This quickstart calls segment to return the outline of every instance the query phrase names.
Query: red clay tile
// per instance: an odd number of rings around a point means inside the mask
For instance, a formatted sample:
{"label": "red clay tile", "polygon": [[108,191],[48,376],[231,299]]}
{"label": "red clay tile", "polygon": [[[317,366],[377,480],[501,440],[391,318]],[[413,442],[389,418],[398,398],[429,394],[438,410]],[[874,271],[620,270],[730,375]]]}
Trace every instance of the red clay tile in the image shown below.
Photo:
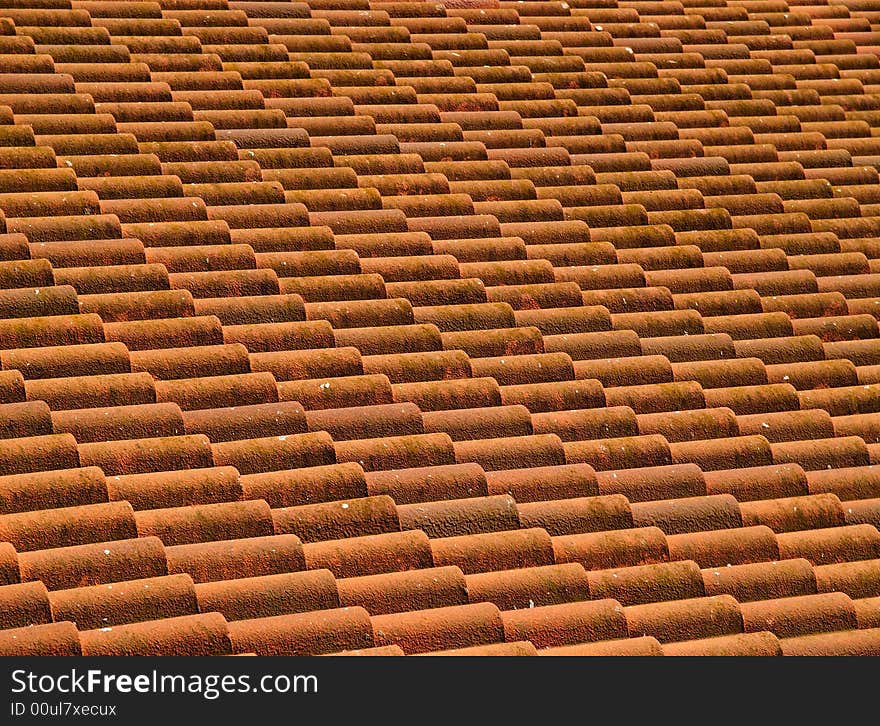
{"label": "red clay tile", "polygon": [[783,655],[780,642],[774,634],[766,631],[747,633],[677,642],[665,643],[662,647],[663,656],[744,656],[748,655],[759,656],[776,656]]}
{"label": "red clay tile", "polygon": [[[875,427],[877,220],[874,76],[864,14],[777,6],[569,8],[544,3],[492,8],[347,8],[322,1],[313,7],[139,8],[12,9],[20,35],[4,36],[2,204],[0,394],[8,419],[0,460],[6,492],[3,514],[48,537],[69,508],[134,506],[137,522],[169,540],[125,540],[133,565],[87,560],[90,544],[5,554],[2,581],[41,579],[53,590],[167,575],[166,558],[201,580],[278,576],[309,566],[357,577],[434,566],[446,555],[490,581],[498,567],[513,567],[517,607],[529,601],[529,570],[569,562],[595,570],[623,568],[658,599],[670,596],[653,576],[688,560],[730,576],[727,591],[766,604],[811,594],[804,564],[772,564],[778,557],[806,557],[851,595],[863,633],[777,638],[766,631],[727,638],[684,619],[659,635],[689,639],[663,653],[872,652],[874,544],[878,494],[870,465],[880,459]],[[258,597],[240,617],[277,616],[240,631],[255,641],[236,650],[271,652],[273,633],[282,652],[312,652],[315,622],[290,623]],[[560,652],[660,654],[656,638],[607,636],[603,644],[562,646]],[[361,626],[339,624],[336,651],[373,653],[374,640],[344,641]],[[537,652],[520,638],[513,644],[464,647],[463,653]],[[520,524],[546,526],[544,545],[518,543]],[[359,536],[303,545],[275,526],[309,536]],[[164,649],[185,648],[186,628],[171,626]],[[376,503],[380,518],[342,511]],[[70,541],[97,535],[78,521]],[[424,608],[462,604],[427,599]]]}
{"label": "red clay tile", "polygon": [[855,560],[876,559],[877,548],[880,544],[880,537],[876,528],[865,523],[847,526],[778,534],[780,556],[787,558],[800,556],[811,561],[815,565],[823,565]]}
{"label": "red clay tile", "polygon": [[219,612],[229,621],[271,617],[301,612],[333,609],[339,606],[336,583],[332,575],[325,569],[312,572],[294,572],[201,583],[195,585],[194,594],[201,612]]}
{"label": "red clay tile", "polygon": [[380,534],[347,539],[310,543],[303,548],[308,569],[329,569],[337,577],[353,577],[418,569],[443,564],[434,562],[429,541],[424,533],[417,530],[408,532]]}
{"label": "red clay tile", "polygon": [[482,603],[396,614],[378,615],[371,618],[374,636],[378,644],[397,644],[407,653],[413,653],[489,644],[503,640],[506,634],[501,615],[496,607],[488,603]]}
{"label": "red clay tile", "polygon": [[0,600],[3,604],[3,617],[1,622],[4,629],[13,628],[20,628],[51,623],[53,619],[47,591],[44,585],[39,582],[7,585],[0,588]]}
{"label": "red clay tile", "polygon": [[778,559],[781,556],[793,556],[781,552],[777,539],[772,530],[764,526],[756,526],[717,530],[706,532],[695,532],[669,535],[667,540],[670,559],[692,559],[702,567],[717,567]]}
{"label": "red clay tile", "polygon": [[760,600],[764,601],[801,596],[814,595],[817,591],[817,578],[810,563],[803,559],[794,559],[705,569],[702,574],[706,595],[727,594],[734,596],[741,603]]}
{"label": "red clay tile", "polygon": [[504,636],[507,641],[528,639],[538,648],[572,645],[577,643],[612,639],[626,636],[626,622],[623,609],[617,601],[612,599],[604,599],[592,602],[570,603],[507,611],[501,614],[504,625]]}
{"label": "red clay tile", "polygon": [[820,632],[857,629],[858,625],[853,601],[847,596],[841,593],[810,595],[746,603],[740,605],[745,632],[751,632],[767,630],[780,637],[794,637]]}
{"label": "red clay tile", "polygon": [[743,620],[738,603],[730,596],[723,595],[711,597],[632,606],[624,610],[631,638],[638,635],[652,635],[663,643],[735,634],[743,631]]}
{"label": "red clay tile", "polygon": [[51,590],[75,588],[141,578],[158,577],[168,574],[164,545],[160,540],[151,537],[47,549],[24,553],[19,558],[22,581],[41,581]]}
{"label": "red clay tile", "polygon": [[880,647],[880,629],[873,629],[816,634],[784,639],[780,641],[783,654],[792,656],[823,655],[875,655]]}
{"label": "red clay tile", "polygon": [[60,622],[43,625],[31,626],[0,631],[0,652],[6,655],[69,655],[82,655],[82,650],[80,644],[80,635],[75,625],[70,622]]}
{"label": "red clay tile", "polygon": [[75,623],[79,630],[99,629],[129,623],[178,617],[197,614],[198,606],[192,580],[186,575],[165,576],[62,590],[55,590],[48,595],[55,621],[69,621]]}
{"label": "red clay tile", "polygon": [[188,574],[197,583],[210,582],[293,572],[306,569],[302,543],[297,537],[290,535],[271,536],[172,546],[166,549],[168,573],[172,574],[181,573]]}
{"label": "red clay tile", "polygon": [[208,613],[98,629],[80,631],[83,655],[222,655],[231,653],[230,639],[225,619],[217,613]]}
{"label": "red clay tile", "polygon": [[463,605],[468,603],[468,591],[464,576],[456,567],[444,567],[340,579],[336,582],[339,592],[340,604],[348,607],[358,605],[366,607],[372,615],[377,615]]}

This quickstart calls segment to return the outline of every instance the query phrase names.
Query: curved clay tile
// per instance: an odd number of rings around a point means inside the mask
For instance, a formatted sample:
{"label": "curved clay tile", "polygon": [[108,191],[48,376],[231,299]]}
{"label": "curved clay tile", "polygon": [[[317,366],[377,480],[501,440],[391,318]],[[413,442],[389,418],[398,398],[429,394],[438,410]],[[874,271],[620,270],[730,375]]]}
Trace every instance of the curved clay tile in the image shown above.
{"label": "curved clay tile", "polygon": [[621,494],[627,497],[630,502],[651,501],[689,497],[703,496],[708,492],[703,472],[694,464],[675,464],[667,466],[641,467],[614,471],[604,471],[596,473],[599,490],[602,495],[613,494]]}
{"label": "curved clay tile", "polygon": [[214,442],[221,442],[255,438],[258,434],[264,437],[274,435],[281,436],[306,433],[307,427],[302,407],[297,402],[280,402],[276,403],[264,403],[223,408],[202,409],[183,413],[184,428],[188,434],[204,434]]}
{"label": "curved clay tile", "polygon": [[22,581],[18,555],[13,546],[9,543],[3,543],[0,546],[0,581],[3,585],[14,584]]}
{"label": "curved clay tile", "polygon": [[711,595],[726,593],[734,597],[741,603],[811,595],[817,592],[817,578],[810,563],[802,558],[705,569],[702,574],[706,594]]}
{"label": "curved clay tile", "polygon": [[404,532],[389,533],[337,540],[310,543],[303,546],[307,569],[328,569],[338,578],[353,577],[426,568],[443,564],[434,562],[430,543],[426,535],[418,530]]}
{"label": "curved clay tile", "polygon": [[709,597],[632,606],[624,609],[630,636],[643,635],[652,635],[663,643],[735,634],[743,632],[743,618],[740,611],[740,605],[729,595]]}
{"label": "curved clay tile", "polygon": [[155,509],[172,506],[176,507],[232,501],[243,498],[237,470],[231,467],[212,467],[210,468],[111,476],[105,483],[110,500],[126,501],[136,510]]}
{"label": "curved clay tile", "polygon": [[133,370],[147,372],[157,379],[166,380],[191,379],[203,376],[207,373],[219,376],[229,376],[248,373],[250,369],[247,349],[242,344],[219,345],[196,345],[179,348],[173,347],[132,351],[131,356]]}
{"label": "curved clay tile", "polygon": [[[290,535],[273,536],[259,536],[236,540],[228,540],[172,546],[167,549],[167,568],[169,573],[184,573],[189,575],[197,582],[202,582],[296,571],[306,568],[300,539]],[[160,541],[152,537],[151,541]]]}
{"label": "curved clay tile", "polygon": [[79,310],[84,313],[96,313],[106,322],[123,322],[128,320],[161,319],[195,316],[192,296],[187,290],[177,291],[160,289],[151,291],[115,292],[100,294],[82,294],[78,296]]}
{"label": "curved clay tile", "polygon": [[79,458],[83,466],[98,466],[108,475],[142,473],[154,471],[164,471],[176,469],[207,467],[212,465],[211,448],[208,438],[200,435],[192,436],[181,435],[156,438],[146,438],[123,440],[109,442],[103,441],[78,444]]}
{"label": "curved clay tile", "polygon": [[764,436],[741,436],[728,439],[714,439],[699,441],[676,442],[669,444],[672,463],[695,463],[704,471],[738,468],[746,463],[762,466],[777,463],[786,463],[776,461],[770,444]]}
{"label": "curved clay tile", "polygon": [[300,321],[288,323],[266,323],[251,325],[223,326],[223,342],[227,344],[243,344],[250,353],[258,353],[289,350],[324,348],[334,347],[334,341],[331,326],[327,321]]}
{"label": "curved clay tile", "polygon": [[[0,602],[3,606],[2,626],[4,630],[11,628],[21,628],[46,624],[52,622],[53,618],[46,587],[40,582],[7,585],[0,587]],[[65,619],[59,616],[58,621]]]}
{"label": "curved clay tile", "polygon": [[633,637],[549,648],[539,651],[537,655],[546,656],[660,656],[666,654],[657,639],[651,636],[644,637]]}
{"label": "curved clay tile", "polygon": [[49,435],[5,439],[0,450],[0,474],[7,475],[30,473],[28,472],[76,468],[80,466],[80,457],[75,438],[69,434],[53,434]]}
{"label": "curved clay tile", "polygon": [[665,561],[669,558],[665,535],[657,528],[651,528],[610,531],[553,537],[554,555],[557,563],[578,562],[589,570],[633,566]]}
{"label": "curved clay tile", "polygon": [[784,639],[780,641],[783,654],[795,656],[820,655],[874,655],[880,652],[880,628],[863,630],[844,631],[809,635]]}
{"label": "curved clay tile", "polygon": [[218,346],[224,343],[222,329],[218,318],[211,316],[146,320],[109,323],[104,324],[104,333],[109,342],[122,342],[132,351],[153,351],[157,349],[164,349],[184,347]]}
{"label": "curved clay tile", "polygon": [[8,541],[20,552],[101,541],[109,536],[115,539],[127,539],[137,535],[131,504],[125,502],[104,502],[95,504],[15,513],[0,516],[0,530],[4,541]]}
{"label": "curved clay tile", "polygon": [[455,441],[471,440],[488,436],[495,438],[518,436],[528,436],[533,434],[531,416],[525,407],[516,405],[481,408],[459,409],[451,411],[442,411],[424,412],[421,416],[426,432],[446,432]]}
{"label": "curved clay tile", "polygon": [[702,567],[717,567],[778,559],[782,555],[773,531],[764,526],[738,527],[669,535],[668,540],[670,559],[690,559],[695,561]]}
{"label": "curved clay tile", "polygon": [[745,525],[765,524],[777,532],[788,532],[806,529],[819,529],[844,525],[846,521],[844,509],[836,495],[828,493],[782,499],[746,502],[741,505]]}
{"label": "curved clay tile", "polygon": [[808,635],[812,633],[854,629],[858,627],[856,613],[852,600],[843,593],[829,593],[778,599],[740,604],[741,608],[745,632],[768,630],[781,638]]}
{"label": "curved clay tile", "polygon": [[194,378],[179,378],[172,381],[157,380],[154,385],[157,400],[164,402],[174,402],[186,411],[221,408],[227,406],[242,405],[246,406],[267,403],[273,403],[278,399],[275,378],[268,372],[209,376]]}
{"label": "curved clay tile", "polygon": [[818,592],[842,592],[853,598],[875,598],[878,592],[877,560],[865,560],[867,561],[847,562],[817,566],[813,568],[817,585]]}
{"label": "curved clay tile", "polygon": [[502,612],[505,640],[530,640],[537,648],[570,645],[584,642],[607,640],[626,636],[626,622],[624,610],[616,600],[606,599],[592,602],[569,603]]}
{"label": "curved clay tile", "polygon": [[235,466],[241,473],[248,474],[266,471],[291,469],[306,466],[317,466],[335,463],[332,438],[325,432],[275,436],[238,440],[211,444],[212,462],[220,466],[228,465]]}
{"label": "curved clay tile", "polygon": [[387,469],[408,468],[414,465],[439,465],[456,463],[456,456],[451,438],[446,434],[436,433],[432,434],[417,434],[338,442],[333,445],[339,462],[356,461],[368,471]]}
{"label": "curved clay tile", "polygon": [[371,618],[377,644],[397,644],[407,653],[413,653],[489,644],[505,640],[505,635],[501,615],[496,607],[488,603],[480,603],[396,614],[378,615]]}
{"label": "curved clay tile", "polygon": [[864,440],[856,435],[846,437],[818,439],[810,441],[793,441],[771,444],[773,463],[797,463],[807,470],[834,468],[845,468],[855,466],[864,466],[871,463],[869,451]]}
{"label": "curved clay tile", "polygon": [[86,467],[15,475],[0,477],[0,510],[3,514],[96,504],[107,501],[107,492],[103,472],[96,467]]}
{"label": "curved clay tile", "polygon": [[198,606],[203,612],[213,611],[220,612],[228,621],[270,617],[306,611],[335,609],[339,605],[335,578],[325,569],[312,572],[295,572],[251,577],[196,584],[195,590]]}
{"label": "curved clay tile", "polygon": [[69,621],[75,623],[79,630],[97,629],[130,623],[179,617],[198,614],[198,606],[192,579],[186,575],[172,575],[130,581],[53,591],[48,598],[56,621]]}
{"label": "curved clay tile", "polygon": [[448,350],[464,350],[471,358],[496,357],[508,355],[517,355],[540,354],[544,352],[543,341],[540,331],[533,327],[524,327],[520,328],[503,328],[491,330],[446,332],[441,334],[442,346]]}
{"label": "curved clay tile", "polygon": [[464,605],[468,603],[468,587],[461,571],[455,567],[441,567],[409,571],[344,578],[336,581],[340,605],[347,607],[364,606],[373,616]]}
{"label": "curved clay tile", "polygon": [[624,469],[646,464],[657,466],[686,462],[674,462],[671,450],[672,445],[661,435],[643,435],[626,437],[567,442],[563,444],[566,463],[588,463],[598,471],[603,470]]}
{"label": "curved clay tile", "polygon": [[83,654],[92,655],[224,655],[232,652],[226,619],[218,613],[210,613],[157,620],[133,624],[108,627],[80,632]]}
{"label": "curved clay tile", "polygon": [[[648,429],[657,429],[656,422],[663,422],[667,414],[680,413],[691,410],[697,412],[706,406],[704,389],[698,382],[685,380],[680,382],[665,382],[636,385],[614,385],[617,381],[610,382],[605,391],[605,399],[608,407],[621,406],[630,408],[638,417],[634,415],[632,419],[633,431],[631,435],[636,435],[642,426],[648,427],[642,433],[662,433]],[[648,360],[641,358],[645,363],[655,363],[661,371],[670,365],[665,357],[655,357]]]}
{"label": "curved clay tile", "polygon": [[7,655],[60,655],[77,656],[82,655],[80,643],[80,637],[75,624],[65,621],[50,624],[31,626],[0,631],[0,653]]}
{"label": "curved clay tile", "polygon": [[[433,324],[421,325],[409,325],[404,322],[400,324],[392,324],[385,327],[338,327],[332,333],[337,346],[358,349],[364,356],[384,357],[407,353],[439,351],[443,344],[439,330]],[[358,322],[345,320],[345,315],[363,313],[381,313],[383,308],[392,311],[391,315],[410,312],[409,307],[405,300],[396,299],[392,301],[357,301],[364,303],[362,309],[348,307],[350,303],[308,303],[310,316],[314,310],[311,306],[326,306],[320,315],[330,318],[333,323],[344,326],[349,322]],[[406,316],[407,321],[412,319],[411,314]]]}
{"label": "curved clay tile", "polygon": [[179,406],[172,403],[150,403],[131,406],[117,406],[109,408],[95,408],[55,411],[51,413],[53,430],[58,433],[72,433],[77,439],[78,443],[101,442],[120,439],[151,438],[176,436],[184,434],[184,423]]}
{"label": "curved clay tile", "polygon": [[590,599],[590,589],[585,570],[578,563],[562,564],[466,575],[467,595],[470,602],[491,602],[503,610],[509,610],[581,601]]}
{"label": "curved clay tile", "polygon": [[593,496],[599,494],[596,481],[596,472],[587,464],[566,464],[555,466],[543,466],[519,469],[487,471],[485,475],[490,493],[508,493],[520,503],[559,498]]}
{"label": "curved clay tile", "polygon": [[[668,386],[673,380],[673,370],[667,357],[660,355],[651,356],[629,355],[626,350],[613,352],[623,352],[625,357],[594,358],[574,361],[575,374],[578,381],[596,379],[604,385],[606,402],[614,406],[615,397],[623,397],[627,406],[653,406],[649,393],[660,394],[660,401],[665,400],[664,391],[679,391],[692,398],[699,395],[699,386]],[[548,335],[545,339],[545,345],[556,345],[556,341],[550,341]],[[616,403],[624,403],[618,399]]]}
{"label": "curved clay tile", "polygon": [[714,637],[670,643],[665,643],[662,648],[663,656],[744,656],[748,655],[761,656],[777,656],[783,654],[780,643],[774,634],[766,631]]}
{"label": "curved clay tile", "polygon": [[703,497],[692,497],[651,502],[640,502],[632,504],[632,515],[635,526],[658,526],[670,535],[691,532],[700,532],[738,527],[742,525],[742,517],[739,504],[732,495],[710,495]]}
{"label": "curved clay tile", "polygon": [[158,536],[167,546],[252,537],[270,536],[274,532],[269,507],[262,499],[244,502],[230,502],[138,511],[134,516],[139,536]]}
{"label": "curved clay tile", "polygon": [[875,499],[879,490],[877,478],[880,471],[874,466],[837,469],[810,471],[806,473],[806,480],[809,486],[809,492],[815,494],[827,492],[835,494],[844,501],[858,499]]}
{"label": "curved clay tile", "polygon": [[509,496],[472,497],[458,500],[450,500],[399,505],[397,509],[401,528],[406,529],[421,529],[431,538],[459,536],[517,529],[521,526],[516,504]]}
{"label": "curved clay tile", "polygon": [[0,438],[15,438],[32,436],[49,435],[54,433],[49,408],[44,401],[30,401],[5,404],[0,404]]}
{"label": "curved clay tile", "polygon": [[512,308],[506,302],[494,303],[413,307],[414,320],[418,323],[428,323],[436,325],[442,332],[477,330],[488,330],[504,328],[511,328],[516,326]]}
{"label": "curved clay tile", "polygon": [[151,537],[62,547],[22,553],[19,558],[22,581],[41,581],[51,590],[68,589],[141,578],[159,577],[168,574],[165,549],[160,540]]}
{"label": "curved clay tile", "polygon": [[438,411],[448,412],[452,409],[467,409],[474,408],[477,403],[479,407],[496,406],[502,403],[499,387],[493,377],[466,378],[436,381],[429,381],[409,383],[394,383],[391,388],[394,400],[400,402],[408,401],[417,405],[423,412]]}
{"label": "curved clay tile", "polygon": [[279,533],[296,534],[305,542],[333,540],[348,537],[366,536],[399,531],[401,527],[393,500],[385,495],[380,496],[297,506],[273,510],[272,515],[275,531]]}
{"label": "curved clay tile", "polygon": [[607,597],[614,598],[624,605],[636,605],[668,600],[678,600],[703,596],[704,592],[701,572],[693,561],[681,561],[590,572],[589,577],[591,597],[596,598]]}
{"label": "curved clay tile", "polygon": [[[513,464],[518,468],[566,464],[566,455],[559,437],[554,434],[473,440],[455,442],[453,446],[457,463],[472,461],[479,464],[488,470],[497,470]],[[516,450],[510,450],[515,443]]]}
{"label": "curved clay tile", "polygon": [[[21,402],[26,399],[26,384],[23,376],[20,370],[8,370],[0,371],[0,400],[4,403],[10,403]],[[0,358],[1,363],[3,358]]]}
{"label": "curved clay tile", "polygon": [[241,325],[267,323],[300,321],[306,318],[304,304],[301,297],[295,294],[282,295],[272,294],[240,297],[202,298],[192,301],[194,314],[202,316],[214,315],[218,317],[223,325]]}
{"label": "curved clay tile", "polygon": [[434,466],[367,472],[365,476],[367,489],[371,495],[388,494],[393,498],[397,505],[403,505],[470,497],[482,497],[488,494],[485,472],[477,464],[451,464]]}
{"label": "curved clay tile", "polygon": [[501,400],[505,405],[523,405],[533,414],[580,409],[600,408],[605,402],[605,393],[598,380],[579,380],[572,381],[524,384],[504,386],[500,388]]}
{"label": "curved clay tile", "polygon": [[552,433],[559,435],[564,442],[590,439],[613,438],[639,435],[636,417],[629,406],[610,406],[599,409],[584,409],[532,414],[532,423],[536,434]]}
{"label": "curved clay tile", "polygon": [[[704,391],[707,406],[724,406],[734,411],[738,416],[738,424],[742,433],[747,433],[739,422],[741,418],[766,414],[792,412],[805,403],[793,386],[788,383],[761,385],[746,385],[717,388],[709,388]],[[763,371],[763,364],[757,367]],[[753,431],[749,433],[762,433],[759,431]],[[820,408],[815,405],[808,408]]]}
{"label": "curved clay tile", "polygon": [[781,557],[803,557],[816,565],[824,565],[847,561],[876,559],[880,540],[880,534],[874,526],[866,524],[858,524],[832,528],[785,533],[777,535]]}
{"label": "curved clay tile", "polygon": [[209,298],[241,296],[257,296],[278,294],[279,288],[277,277],[273,270],[246,270],[190,272],[177,272],[169,275],[170,288],[188,290],[195,298]]}
{"label": "curved clay tile", "polygon": [[788,463],[754,467],[748,467],[722,470],[708,471],[704,473],[708,493],[713,494],[728,493],[734,495],[741,503],[750,501],[804,495],[808,493],[808,476],[798,463]]}
{"label": "curved clay tile", "polygon": [[414,321],[411,302],[406,299],[397,297],[389,299],[363,300],[340,302],[315,302],[305,303],[305,317],[310,320],[326,319],[337,329],[346,329],[391,327],[411,325]]}

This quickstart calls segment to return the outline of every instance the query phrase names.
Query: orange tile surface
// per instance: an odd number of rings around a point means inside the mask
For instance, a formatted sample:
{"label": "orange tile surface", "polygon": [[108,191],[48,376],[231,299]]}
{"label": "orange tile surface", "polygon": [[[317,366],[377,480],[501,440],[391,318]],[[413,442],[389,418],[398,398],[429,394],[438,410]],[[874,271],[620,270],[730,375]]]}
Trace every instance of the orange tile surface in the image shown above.
{"label": "orange tile surface", "polygon": [[0,0],[0,654],[285,655],[880,655],[880,7],[872,0],[318,0],[270,2],[227,0]]}

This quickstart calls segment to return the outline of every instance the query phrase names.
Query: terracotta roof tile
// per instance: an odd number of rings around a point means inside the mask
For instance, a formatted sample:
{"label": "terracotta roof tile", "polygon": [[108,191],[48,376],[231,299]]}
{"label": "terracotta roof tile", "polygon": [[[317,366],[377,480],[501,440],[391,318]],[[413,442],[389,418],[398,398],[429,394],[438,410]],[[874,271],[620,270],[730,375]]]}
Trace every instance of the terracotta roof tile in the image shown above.
{"label": "terracotta roof tile", "polygon": [[336,581],[327,570],[319,570],[312,572],[294,572],[202,583],[196,584],[193,595],[197,598],[199,609],[205,612],[219,612],[229,621],[263,618],[308,611],[332,609],[339,606]]}
{"label": "terracotta roof tile", "polygon": [[706,569],[702,572],[706,594],[728,593],[741,602],[811,595],[817,592],[817,578],[808,561],[801,559],[768,562]]}
{"label": "terracotta roof tile", "polygon": [[63,621],[62,622],[16,628],[0,631],[0,652],[9,655],[82,655],[79,634],[74,623]]}
{"label": "terracotta roof tile", "polygon": [[[22,614],[56,601],[71,611],[19,634],[10,620],[11,652],[109,652],[376,653],[433,650],[463,654],[728,654],[869,653],[876,650],[877,441],[877,213],[876,72],[869,11],[765,2],[726,5],[637,1],[605,8],[534,2],[460,8],[402,3],[219,3],[171,5],[90,2],[7,9],[0,62],[0,193],[0,402],[6,415],[0,506],[6,529],[0,578]],[[619,602],[628,629],[582,634],[600,591]],[[403,648],[382,645],[374,626],[386,618]],[[833,623],[854,630],[805,635]],[[129,590],[132,607],[112,605]],[[211,622],[200,636],[193,617]]]}
{"label": "terracotta roof tile", "polygon": [[4,604],[4,615],[2,623],[4,629],[17,628],[52,623],[52,614],[47,591],[44,585],[39,582],[19,584],[7,585],[0,588],[0,599]]}
{"label": "terracotta roof tile", "polygon": [[19,564],[22,581],[41,581],[51,590],[74,588],[141,578],[158,577],[168,574],[164,546],[158,538],[139,538],[109,542],[104,542],[40,550],[24,553],[19,556]]}
{"label": "terracotta roof tile", "polygon": [[47,603],[51,604],[53,616],[56,621],[69,621],[75,623],[79,630],[99,629],[128,623],[196,615],[198,610],[192,579],[185,575],[172,575],[164,577],[158,577],[54,591],[48,594]]}
{"label": "terracotta roof tile", "polygon": [[340,604],[349,607],[357,605],[367,607],[371,613],[378,615],[464,605],[468,603],[468,586],[461,571],[454,567],[443,567],[394,573],[342,578],[335,583],[339,591]]}
{"label": "terracotta roof tile", "polygon": [[664,643],[662,647],[662,655],[667,656],[693,656],[697,655],[716,656],[743,656],[747,655],[762,656],[774,656],[783,655],[780,642],[773,633],[765,631],[707,638],[678,642]]}
{"label": "terracotta roof tile", "polygon": [[740,605],[730,596],[723,595],[709,597],[632,606],[624,610],[629,631],[631,637],[638,635],[652,635],[663,643],[685,640],[689,640],[740,633],[743,628],[743,618],[740,611]]}

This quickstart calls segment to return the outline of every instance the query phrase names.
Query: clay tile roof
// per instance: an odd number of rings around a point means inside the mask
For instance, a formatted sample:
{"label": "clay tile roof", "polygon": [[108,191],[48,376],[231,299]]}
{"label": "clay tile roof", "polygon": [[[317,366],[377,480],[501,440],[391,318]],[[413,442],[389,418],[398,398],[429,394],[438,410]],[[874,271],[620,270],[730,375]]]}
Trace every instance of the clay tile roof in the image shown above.
{"label": "clay tile roof", "polygon": [[601,8],[547,1],[442,4],[316,1],[308,3],[46,3],[0,9],[0,375],[0,651],[10,654],[223,654],[676,655],[877,654],[880,644],[880,474],[878,307],[880,296],[880,112],[871,9],[788,5],[784,2],[684,3],[648,0]]}

